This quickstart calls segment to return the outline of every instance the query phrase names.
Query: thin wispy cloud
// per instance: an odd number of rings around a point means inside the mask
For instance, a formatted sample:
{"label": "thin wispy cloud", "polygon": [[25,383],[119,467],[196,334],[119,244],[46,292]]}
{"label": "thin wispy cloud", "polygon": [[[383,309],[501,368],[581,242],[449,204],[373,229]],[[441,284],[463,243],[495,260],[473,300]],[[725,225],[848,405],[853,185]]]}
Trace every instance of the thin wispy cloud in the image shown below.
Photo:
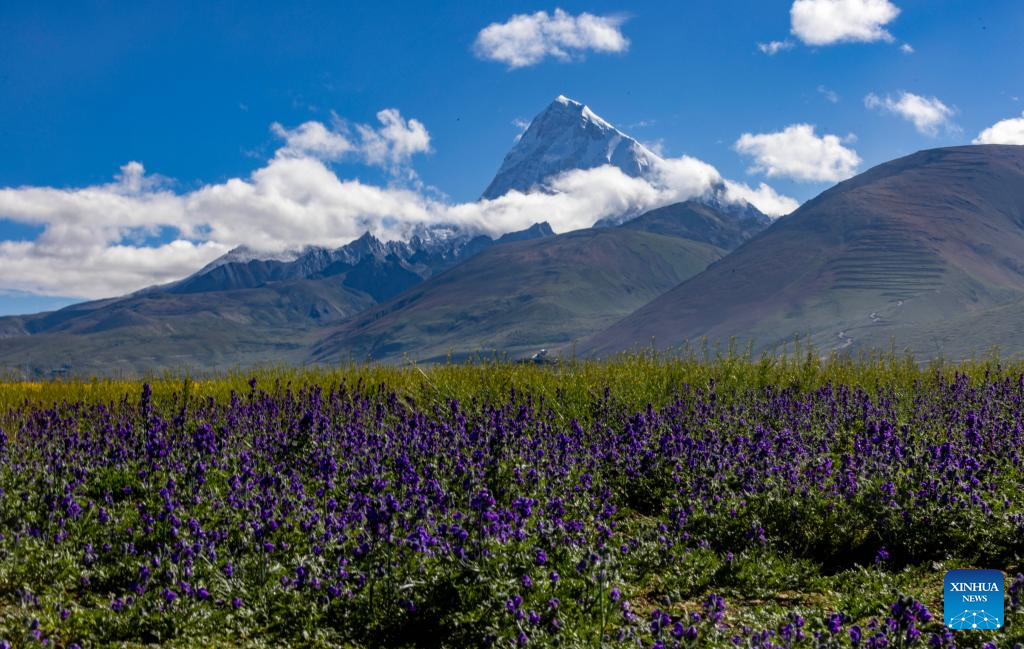
{"label": "thin wispy cloud", "polygon": [[504,22],[493,22],[478,33],[474,45],[474,52],[479,58],[504,63],[511,69],[535,65],[550,57],[563,62],[581,58],[588,52],[614,53],[627,51],[630,43],[620,29],[625,20],[624,16],[599,16],[588,13],[582,13],[575,16],[557,8],[551,15],[542,10],[532,14],[516,14]]}
{"label": "thin wispy cloud", "polygon": [[625,125],[625,128],[630,129],[638,129],[647,128],[652,126],[656,124],[656,120],[652,119],[641,119],[639,121]]}
{"label": "thin wispy cloud", "polygon": [[758,49],[763,53],[769,56],[773,56],[782,51],[788,50],[792,49],[796,44],[787,39],[785,40],[777,40],[766,42],[761,42],[757,43]]}
{"label": "thin wispy cloud", "polygon": [[840,98],[837,92],[823,85],[819,85],[817,88],[817,92],[827,101],[834,104],[839,102]]}
{"label": "thin wispy cloud", "polygon": [[660,157],[665,157],[666,151],[665,143],[663,138],[657,138],[659,139],[640,142],[642,145]]}
{"label": "thin wispy cloud", "polygon": [[936,97],[927,97],[904,91],[895,95],[879,96],[873,93],[868,94],[864,99],[865,107],[896,115],[912,123],[918,132],[934,138],[943,128],[946,132],[953,133],[958,132],[959,128],[953,123],[952,118],[957,111]]}
{"label": "thin wispy cloud", "polygon": [[512,121],[512,125],[516,128],[518,132],[514,138],[514,142],[518,142],[521,138],[530,125],[529,121],[522,118],[517,118]]}

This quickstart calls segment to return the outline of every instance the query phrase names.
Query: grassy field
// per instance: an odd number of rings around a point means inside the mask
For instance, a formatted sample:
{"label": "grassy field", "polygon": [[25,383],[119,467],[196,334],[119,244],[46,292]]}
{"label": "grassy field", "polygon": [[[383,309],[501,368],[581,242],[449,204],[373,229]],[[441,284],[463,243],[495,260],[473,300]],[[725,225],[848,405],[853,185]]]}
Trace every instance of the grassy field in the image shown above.
{"label": "grassy field", "polygon": [[[733,351],[693,350],[672,356],[632,355],[609,361],[538,366],[487,361],[421,367],[361,365],[303,370],[274,368],[214,377],[167,375],[140,380],[75,380],[48,383],[0,382],[0,647],[241,646],[451,647],[480,646],[806,647],[1013,646],[1024,641],[1022,554],[1024,550],[1024,366],[983,359],[963,364],[923,364],[897,354],[822,358],[811,350],[757,359]],[[999,568],[1006,574],[1006,623],[1001,630],[949,632],[941,626],[944,571],[961,567]]]}
{"label": "grassy field", "polygon": [[418,364],[414,362],[369,364],[359,363],[301,368],[269,366],[210,375],[191,372],[167,372],[128,378],[73,377],[63,380],[29,382],[0,378],[0,411],[7,413],[21,405],[45,406],[64,401],[107,403],[137,396],[143,383],[150,384],[155,403],[178,404],[184,394],[191,399],[224,399],[234,392],[247,391],[251,378],[266,386],[278,384],[299,388],[313,385],[352,384],[380,385],[426,402],[434,401],[503,398],[510,389],[525,389],[550,399],[559,394],[557,405],[564,416],[586,418],[594,393],[610,387],[623,402],[633,408],[668,404],[680,384],[701,385],[713,379],[720,390],[736,391],[774,386],[810,390],[829,383],[858,386],[871,390],[890,388],[901,391],[913,390],[916,383],[963,374],[978,382],[992,375],[1012,375],[1024,372],[1024,361],[1003,362],[996,355],[986,355],[965,362],[923,361],[892,351],[853,356],[841,354],[824,355],[797,342],[779,354],[752,355],[745,348],[716,346],[690,347],[668,353],[627,353],[607,362],[564,358],[552,366],[508,362],[501,358],[478,357],[461,362]]}

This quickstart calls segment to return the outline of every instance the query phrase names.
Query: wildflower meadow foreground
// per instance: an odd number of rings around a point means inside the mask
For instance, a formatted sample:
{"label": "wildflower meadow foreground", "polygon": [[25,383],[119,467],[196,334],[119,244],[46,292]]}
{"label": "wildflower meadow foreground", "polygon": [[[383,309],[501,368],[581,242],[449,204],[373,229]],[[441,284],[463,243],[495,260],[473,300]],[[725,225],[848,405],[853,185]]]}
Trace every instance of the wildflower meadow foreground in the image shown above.
{"label": "wildflower meadow foreground", "polygon": [[[670,360],[629,356],[614,362],[537,367],[496,363],[428,368],[351,367],[333,371],[266,371],[205,381],[9,383],[0,388],[0,647],[215,646],[294,647],[1019,647],[1024,640],[1024,507],[1024,368],[990,363],[923,368],[906,359]],[[1005,624],[999,630],[951,631],[942,622],[942,578],[949,568],[999,568],[1006,576]]]}

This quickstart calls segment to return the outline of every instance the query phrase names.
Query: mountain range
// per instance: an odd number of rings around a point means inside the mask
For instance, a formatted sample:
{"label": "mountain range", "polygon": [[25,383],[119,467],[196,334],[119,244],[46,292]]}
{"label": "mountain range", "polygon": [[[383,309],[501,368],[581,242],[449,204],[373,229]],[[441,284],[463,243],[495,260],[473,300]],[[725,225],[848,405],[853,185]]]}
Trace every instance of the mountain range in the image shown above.
{"label": "mountain range", "polygon": [[73,305],[51,313],[0,318],[0,368],[30,376],[66,373],[142,373],[162,368],[185,367],[210,370],[266,363],[303,363],[307,348],[317,340],[317,330],[355,315],[494,245],[553,235],[547,224],[538,224],[525,231],[507,234],[494,241],[490,237],[436,232],[429,238],[414,235],[409,242],[383,242],[368,234],[336,250],[316,247],[269,257],[238,248],[181,281],[144,289],[128,296]]}
{"label": "mountain range", "polygon": [[[314,350],[314,361],[328,362],[350,356],[355,358],[392,359],[407,356],[426,361],[438,361],[453,352],[456,357],[470,353],[493,350],[516,355],[568,345],[574,340],[596,332],[703,269],[729,251],[705,240],[681,236],[665,228],[664,218],[647,222],[644,215],[624,226],[584,229],[546,238],[495,246],[467,261],[337,326]],[[738,223],[732,236],[722,236],[723,244],[743,238]],[[649,231],[647,225],[657,226],[660,232]],[[679,204],[680,214],[688,209]]]}
{"label": "mountain range", "polygon": [[[313,247],[267,253],[239,247],[184,279],[121,297],[84,303],[47,313],[0,318],[0,372],[36,377],[66,374],[139,374],[167,368],[214,370],[270,363],[334,363],[346,360],[435,361],[494,351],[517,359],[543,349],[586,356],[605,356],[636,347],[671,349],[704,339],[719,343],[734,339],[759,351],[778,349],[799,336],[824,351],[910,348],[921,356],[961,357],[997,346],[1012,354],[1024,349],[1024,240],[1024,146],[983,145],[929,150],[886,163],[832,187],[788,216],[772,220],[747,203],[727,200],[723,185],[700,196],[640,214],[619,214],[581,230],[555,234],[539,214],[535,226],[496,238],[451,226],[420,227],[405,241],[381,241],[369,233],[340,248]],[[547,191],[546,181],[559,173],[611,164],[630,176],[648,177],[663,162],[660,157],[580,104],[561,95],[534,119],[506,157],[482,198],[494,199],[510,191]]]}

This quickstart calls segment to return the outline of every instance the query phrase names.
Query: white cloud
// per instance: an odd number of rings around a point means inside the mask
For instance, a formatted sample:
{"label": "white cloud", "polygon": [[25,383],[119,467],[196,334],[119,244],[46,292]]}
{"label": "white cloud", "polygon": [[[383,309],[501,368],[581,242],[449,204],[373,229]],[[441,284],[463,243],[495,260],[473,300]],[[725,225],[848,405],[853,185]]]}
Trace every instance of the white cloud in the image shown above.
{"label": "white cloud", "polygon": [[376,113],[382,125],[379,129],[364,125],[355,126],[362,139],[361,150],[368,164],[381,166],[406,164],[413,154],[430,152],[430,137],[424,125],[416,119],[404,120],[397,109],[389,108]]}
{"label": "white cloud", "polygon": [[1018,118],[1010,118],[999,121],[992,126],[985,129],[973,140],[973,144],[1005,144],[1024,145],[1024,114]]}
{"label": "white cloud", "polygon": [[598,220],[625,213],[642,211],[673,202],[675,196],[692,197],[697,194],[686,195],[689,187],[669,188],[659,187],[643,179],[628,176],[616,167],[607,165],[587,170],[571,170],[547,181],[543,191],[524,193],[513,190],[498,198],[449,206],[444,212],[444,220],[470,228],[474,227],[493,235],[529,227],[541,213],[557,233],[588,227]]}
{"label": "white cloud", "polygon": [[895,114],[913,123],[917,131],[928,136],[936,136],[941,126],[948,132],[955,132],[960,129],[950,120],[955,113],[955,109],[948,106],[936,97],[926,97],[903,91],[894,96],[879,97],[873,93],[867,95],[864,100],[865,106],[872,109],[878,109]]}
{"label": "white cloud", "polygon": [[741,200],[751,203],[767,215],[776,217],[783,216],[792,212],[799,207],[800,203],[792,198],[778,193],[771,187],[765,183],[760,183],[756,189],[742,183],[725,180],[727,199],[735,202]]}
{"label": "white cloud", "polygon": [[903,43],[900,47],[900,51],[906,54],[912,54],[916,51],[911,44],[907,43]]}
{"label": "white cloud", "polygon": [[777,41],[761,42],[757,43],[757,47],[761,52],[770,56],[773,56],[781,51],[792,49],[795,44],[788,39],[783,41]]}
{"label": "white cloud", "polygon": [[666,202],[676,200],[684,200],[705,194],[714,184],[722,181],[720,174],[714,167],[698,159],[688,156],[682,156],[678,158],[658,159],[653,170],[655,185],[667,189],[670,195]]}
{"label": "white cloud", "polygon": [[[381,111],[382,127],[369,135],[356,128],[356,137],[312,121],[294,128],[272,127],[284,142],[262,167],[243,178],[233,178],[186,192],[174,192],[166,179],[148,174],[139,162],[128,162],[110,183],[70,189],[46,187],[0,188],[0,217],[44,227],[35,241],[0,241],[0,289],[42,294],[96,298],[114,296],[186,276],[237,245],[245,245],[258,250],[278,250],[306,245],[341,246],[368,231],[383,239],[405,239],[419,226],[450,225],[495,236],[546,220],[559,232],[590,226],[602,218],[634,213],[703,195],[724,184],[726,200],[751,202],[766,213],[777,215],[790,211],[797,203],[764,185],[755,189],[723,179],[714,167],[689,156],[656,161],[649,179],[631,177],[612,166],[570,171],[546,180],[541,190],[529,193],[511,192],[497,199],[455,204],[417,187],[379,186],[340,178],[328,165],[339,157],[354,156],[362,161],[389,165],[427,147],[430,140],[419,122],[401,120],[397,111]],[[160,236],[161,245],[146,244],[150,236]]]}
{"label": "white cloud", "polygon": [[587,12],[574,16],[557,8],[552,15],[542,10],[532,14],[516,14],[503,23],[492,23],[479,32],[474,44],[474,51],[479,58],[506,63],[510,69],[534,65],[549,56],[564,61],[570,60],[588,50],[603,52],[625,52],[629,46],[629,41],[619,29],[625,18],[618,16],[596,16]]}
{"label": "white cloud", "polygon": [[778,132],[759,134],[743,133],[734,145],[737,152],[754,158],[754,164],[749,171],[753,173],[763,173],[769,177],[787,177],[798,181],[833,182],[845,179],[853,175],[862,160],[855,151],[844,146],[844,139],[834,135],[817,136],[813,124],[793,124]]}
{"label": "white cloud", "polygon": [[0,258],[4,267],[4,287],[39,295],[59,296],[65,294],[85,298],[98,298],[124,294],[149,285],[164,283],[182,278],[228,251],[229,247],[213,242],[195,243],[179,240],[159,246],[95,245],[77,246],[73,249],[47,246],[38,242],[0,241]]}
{"label": "white cloud", "polygon": [[308,121],[293,129],[287,129],[278,123],[272,124],[271,130],[286,143],[275,152],[278,157],[296,158],[311,157],[327,161],[336,161],[348,156],[357,156],[365,163],[376,166],[391,167],[406,165],[414,154],[430,152],[430,136],[424,125],[416,119],[405,120],[397,109],[390,108],[379,111],[376,116],[381,125],[377,127],[361,124],[353,126],[359,138],[350,138],[349,125],[343,120],[335,116],[333,129],[317,121]]}
{"label": "white cloud", "polygon": [[293,129],[286,129],[281,124],[276,122],[271,125],[272,132],[285,141],[285,145],[277,150],[277,155],[285,157],[303,157],[310,156],[326,160],[337,160],[356,149],[355,145],[343,134],[328,129],[323,123],[316,121],[308,121]]}
{"label": "white cloud", "polygon": [[893,36],[883,28],[900,14],[900,9],[888,0],[794,0],[790,13],[792,33],[807,45],[829,45],[842,42],[856,42],[893,41]]}

